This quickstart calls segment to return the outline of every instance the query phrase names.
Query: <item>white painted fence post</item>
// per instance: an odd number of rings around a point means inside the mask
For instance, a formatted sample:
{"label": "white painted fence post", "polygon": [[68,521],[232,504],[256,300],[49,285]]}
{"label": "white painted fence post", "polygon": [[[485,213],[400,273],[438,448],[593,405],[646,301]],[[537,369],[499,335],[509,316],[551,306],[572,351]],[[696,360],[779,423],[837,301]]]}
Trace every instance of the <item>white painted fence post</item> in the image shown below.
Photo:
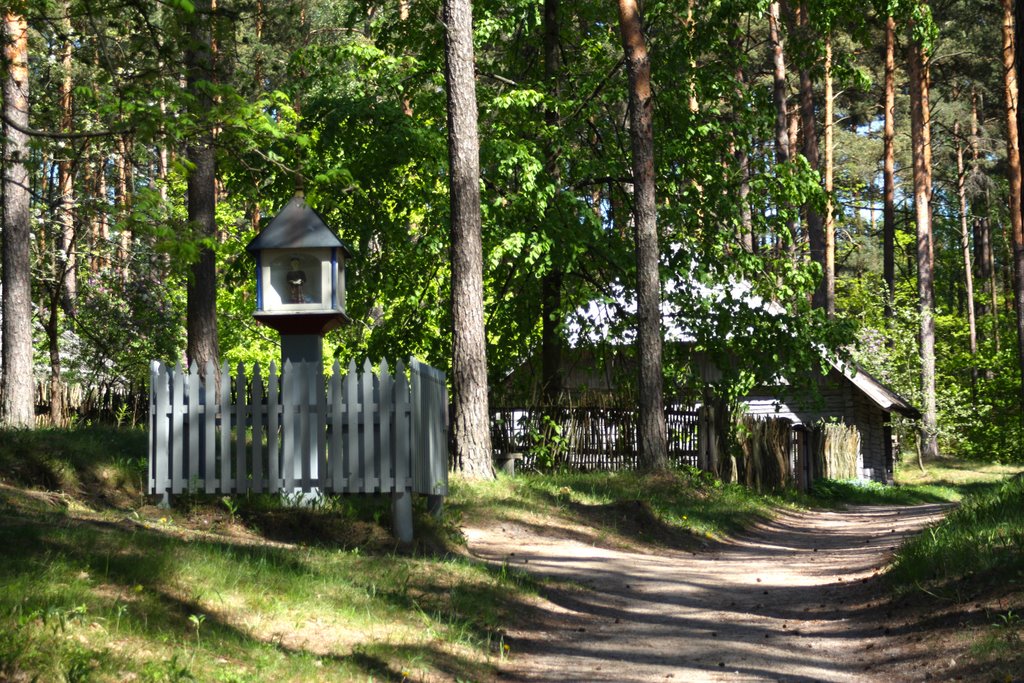
{"label": "white painted fence post", "polygon": [[383,359],[380,365],[378,391],[379,439],[378,471],[380,475],[380,492],[384,493],[396,490],[395,469],[395,460],[393,450],[393,409],[394,405],[393,380],[390,374],[387,360]]}
{"label": "white painted fence post", "polygon": [[221,420],[220,449],[219,454],[221,493],[228,494],[233,492],[231,469],[231,415],[230,404],[231,382],[229,367],[227,361],[223,361],[220,371],[219,384],[220,395],[218,403]]}
{"label": "white painted fence post", "polygon": [[271,361],[269,368],[269,382],[267,406],[268,444],[268,463],[269,479],[268,488],[271,493],[278,493],[281,487],[279,428],[280,412],[279,377],[275,363]]}
{"label": "white painted fence post", "polygon": [[253,372],[251,396],[252,438],[252,476],[251,487],[254,492],[260,493],[264,491],[263,444],[263,403],[264,387],[259,365],[255,363]]}
{"label": "white painted fence post", "polygon": [[153,433],[150,444],[151,457],[156,460],[150,462],[151,482],[150,490],[161,496],[160,507],[170,507],[170,485],[168,468],[170,464],[168,422],[169,398],[168,386],[169,378],[165,366],[161,363],[154,361],[151,365],[151,417],[150,422]]}
{"label": "white painted fence post", "polygon": [[180,494],[185,490],[184,461],[184,376],[180,361],[175,366],[171,380],[171,442],[169,467],[172,481],[170,490],[174,494]]}
{"label": "white painted fence post", "polygon": [[217,369],[213,360],[209,359],[206,364],[203,403],[204,417],[203,422],[203,446],[205,458],[204,469],[205,492],[211,494],[216,492],[218,483],[216,476],[217,450],[216,432],[217,404],[215,391],[217,382]]}
{"label": "white painted fence post", "polygon": [[343,433],[344,429],[343,412],[344,407],[341,370],[339,362],[335,359],[329,384],[331,421],[329,460],[329,466],[331,473],[330,479],[332,490],[337,493],[345,490],[347,485],[345,464],[345,454],[343,446]]}
{"label": "white painted fence post", "polygon": [[201,388],[200,376],[198,362],[194,361],[190,364],[189,373],[185,377],[186,387],[187,409],[185,418],[188,434],[187,450],[188,454],[187,460],[188,464],[187,477],[189,491],[193,493],[193,489],[198,489],[198,482],[200,477],[199,468],[200,444],[200,422],[198,417]]}
{"label": "white painted fence post", "polygon": [[247,432],[247,411],[248,405],[246,400],[247,386],[247,380],[244,367],[240,361],[237,367],[237,372],[234,384],[236,397],[235,404],[235,423],[236,427],[235,442],[236,446],[235,455],[235,492],[239,494],[245,493],[248,488],[248,476],[246,438]]}
{"label": "white painted fence post", "polygon": [[351,360],[349,364],[344,386],[344,390],[347,432],[345,442],[345,454],[347,485],[345,491],[349,493],[355,493],[359,491],[358,480],[362,473],[359,468],[359,446],[358,431],[359,427],[357,407],[358,403],[358,380],[355,362]]}

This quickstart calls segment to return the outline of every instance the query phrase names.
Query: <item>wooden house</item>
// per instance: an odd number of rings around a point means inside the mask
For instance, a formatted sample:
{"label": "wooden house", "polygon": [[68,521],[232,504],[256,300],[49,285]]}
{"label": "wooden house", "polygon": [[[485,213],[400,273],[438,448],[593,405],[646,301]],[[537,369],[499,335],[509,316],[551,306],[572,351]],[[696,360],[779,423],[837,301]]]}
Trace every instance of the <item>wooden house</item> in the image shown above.
{"label": "wooden house", "polygon": [[894,448],[891,420],[893,413],[918,420],[922,413],[905,399],[863,370],[833,362],[827,373],[818,373],[815,378],[816,388],[798,392],[785,385],[757,388],[743,399],[748,415],[787,418],[792,422],[802,480],[812,481],[824,474],[815,470],[817,460],[813,455],[827,445],[820,442],[824,437],[821,424],[833,422],[855,428],[859,435],[856,457],[856,471],[860,479],[889,483],[893,482]]}

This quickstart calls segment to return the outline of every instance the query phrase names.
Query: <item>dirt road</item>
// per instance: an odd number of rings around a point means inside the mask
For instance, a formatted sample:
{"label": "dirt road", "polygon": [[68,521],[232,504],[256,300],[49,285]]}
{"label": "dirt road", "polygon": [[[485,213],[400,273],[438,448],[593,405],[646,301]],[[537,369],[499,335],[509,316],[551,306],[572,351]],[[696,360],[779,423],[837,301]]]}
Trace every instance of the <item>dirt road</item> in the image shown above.
{"label": "dirt road", "polygon": [[876,576],[902,539],[941,517],[946,508],[928,505],[912,507],[860,507],[848,511],[788,513],[727,544],[696,554],[668,551],[654,555],[613,550],[590,545],[577,533],[506,523],[491,529],[466,529],[470,551],[483,559],[577,582],[586,589],[546,592],[547,610],[526,630],[509,633],[513,653],[502,672],[502,681],[892,681],[925,679],[919,664],[889,635],[887,613],[893,610]]}

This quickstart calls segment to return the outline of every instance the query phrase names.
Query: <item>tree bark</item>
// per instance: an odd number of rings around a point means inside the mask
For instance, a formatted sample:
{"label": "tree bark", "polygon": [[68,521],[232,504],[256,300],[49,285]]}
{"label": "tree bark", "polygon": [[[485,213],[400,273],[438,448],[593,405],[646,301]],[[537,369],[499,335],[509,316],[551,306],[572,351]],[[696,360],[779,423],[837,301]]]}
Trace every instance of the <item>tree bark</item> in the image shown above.
{"label": "tree bark", "polygon": [[1007,170],[1009,186],[1009,212],[1013,252],[1013,283],[1018,343],[1018,361],[1021,374],[1021,390],[1022,410],[1024,410],[1024,233],[1021,210],[1022,175],[1019,140],[1020,113],[1018,106],[1017,62],[1014,29],[1014,0],[1003,0],[1003,24],[1002,28],[1003,50],[1004,88],[1007,120]]}
{"label": "tree bark", "polygon": [[[216,310],[217,300],[216,260],[214,250],[207,245],[201,248],[198,260],[192,266],[186,290],[187,300],[187,354],[189,363],[197,363],[203,373],[209,360],[217,366],[219,353]],[[186,150],[187,158],[193,166],[187,180],[187,214],[196,238],[209,242],[216,239],[216,176],[214,143],[212,131],[205,125],[203,131],[195,135]],[[200,117],[207,112],[212,104],[208,91],[202,86],[202,82],[212,82],[213,70],[210,26],[212,19],[210,0],[196,3],[196,10],[191,19],[189,34],[190,43],[185,53],[186,87],[194,97]]]}
{"label": "tree bark", "polygon": [[884,314],[887,319],[892,318],[895,292],[895,154],[894,150],[895,132],[895,24],[893,16],[886,18],[886,38],[884,87],[885,91],[884,99],[883,160],[883,276],[886,287],[886,294]]}
{"label": "tree bark", "polygon": [[[775,152],[776,164],[780,165],[786,163],[790,158],[792,140],[789,129],[790,118],[787,109],[787,92],[784,44],[779,30],[780,12],[780,4],[777,0],[769,4],[768,15],[773,68],[773,100],[775,112]],[[790,242],[789,250],[791,254],[797,253],[798,243],[794,221],[790,217],[785,221]]]}
{"label": "tree bark", "polygon": [[[73,317],[76,311],[77,293],[77,274],[78,270],[74,213],[75,199],[72,166],[69,149],[63,151],[58,167],[58,185],[60,200],[58,216],[61,227],[61,248],[59,253],[62,270],[62,307],[67,315]],[[67,133],[73,130],[72,69],[73,45],[71,37],[70,5],[65,1],[63,9],[66,15],[62,21],[62,29],[66,35],[61,55],[62,69],[62,79],[59,95],[59,101],[61,112],[61,129]]]}
{"label": "tree bark", "polygon": [[446,79],[450,176],[451,241],[451,306],[453,330],[452,382],[454,459],[467,477],[475,479],[490,479],[494,477],[491,449],[483,295],[483,265],[479,181],[479,148],[472,26],[472,9],[470,0],[444,0],[443,13],[446,30]]}
{"label": "tree bark", "polygon": [[660,251],[657,228],[652,114],[651,65],[644,36],[637,0],[619,0],[618,4],[621,35],[628,75],[630,128],[634,193],[634,227],[637,267],[637,352],[639,368],[639,457],[642,468],[651,471],[667,470],[667,431],[664,413],[659,259]]}
{"label": "tree bark", "polygon": [[127,135],[122,135],[118,137],[117,172],[117,183],[115,201],[121,225],[118,236],[116,255],[116,268],[122,283],[127,283],[129,277],[131,245],[131,232],[129,228],[130,223],[126,218],[131,214],[131,189],[133,185],[131,166],[129,141]]}
{"label": "tree bark", "polygon": [[[542,276],[542,397],[545,405],[552,406],[559,400],[562,390],[562,377],[561,306],[563,275],[561,267],[553,257],[551,270]],[[544,71],[547,84],[553,98],[558,98],[561,67],[559,50],[560,36],[559,13],[559,0],[544,0],[543,31]],[[549,225],[557,221],[557,199],[560,183],[559,153],[557,145],[550,144],[546,157],[547,173],[555,187],[555,198],[546,212],[550,218],[544,222]],[[545,110],[545,123],[549,131],[557,130],[560,124],[559,116],[556,107]]]}
{"label": "tree bark", "polygon": [[834,188],[834,161],[833,134],[834,102],[832,74],[832,49],[831,34],[825,36],[824,86],[824,188],[826,195],[826,204],[824,218],[824,235],[825,247],[823,280],[825,309],[829,318],[835,318],[835,232],[832,196]]}
{"label": "tree bark", "polygon": [[[27,163],[29,151],[26,135],[5,122],[3,126],[4,143],[3,180],[2,300],[2,329],[0,357],[0,426],[11,428],[31,428],[35,422],[34,407],[30,241],[31,237],[29,179]],[[29,115],[28,25],[23,16],[9,12],[5,14],[4,53],[8,67],[3,86],[3,105],[5,118],[23,128],[28,128]]]}
{"label": "tree bark", "polygon": [[[739,242],[743,250],[749,253],[754,253],[756,249],[756,241],[753,232],[753,219],[752,210],[749,199],[750,191],[750,162],[746,140],[737,140],[734,144],[734,156],[740,177],[739,193],[740,215]],[[738,61],[735,72],[737,101],[743,101],[746,96],[746,76],[742,61]],[[735,54],[741,54],[744,46],[742,40],[738,38],[732,45]]]}
{"label": "tree bark", "polygon": [[[998,354],[1000,349],[999,318],[996,275],[994,267],[991,235],[990,206],[987,188],[971,200],[974,206],[973,213],[974,259],[977,279],[982,282],[985,290],[984,296],[977,304],[976,317],[990,316],[992,328],[991,333],[994,354]],[[972,160],[972,174],[981,174],[981,160],[979,126],[979,96],[976,90],[972,88],[971,140]],[[988,369],[985,376],[991,380],[992,372]]]}
{"label": "tree bark", "polygon": [[960,138],[960,126],[959,121],[954,121],[954,137],[956,141],[957,185],[959,203],[962,253],[965,272],[965,286],[967,302],[966,309],[968,319],[969,339],[969,350],[972,357],[971,366],[972,400],[976,400],[978,369],[976,364],[977,346],[977,335],[974,300],[974,285],[971,255],[970,235],[968,227],[966,192],[966,173],[963,152],[963,145]]}
{"label": "tree bark", "polygon": [[927,74],[927,56],[920,44],[911,39],[908,51],[911,111],[915,217],[917,230],[918,299],[920,318],[921,387],[923,404],[921,432],[923,454],[927,459],[938,456],[936,390],[935,385],[935,341],[932,224],[930,200],[931,191],[930,154],[929,98]]}
{"label": "tree bark", "polygon": [[[987,258],[988,251],[987,244],[990,237],[990,231],[982,224],[987,215],[987,207],[983,206],[984,192],[979,192],[972,200],[972,216],[975,274],[979,281],[985,282],[988,278],[991,265]],[[979,97],[976,88],[972,87],[971,98],[971,129],[969,142],[971,151],[971,175],[978,176],[982,174],[981,165],[979,112]],[[979,317],[988,314],[987,302],[981,299],[978,303],[977,313]]]}
{"label": "tree bark", "polygon": [[773,69],[773,101],[775,112],[775,146],[776,164],[786,163],[789,159],[790,142],[788,128],[785,55],[783,42],[779,31],[780,11],[780,2],[770,2],[768,15]]}
{"label": "tree bark", "polygon": [[[806,51],[806,47],[801,51],[798,70],[799,82],[799,110],[802,135],[802,153],[812,170],[816,172],[820,170],[819,148],[813,92],[813,83],[808,64],[811,57]],[[829,309],[830,292],[829,283],[826,277],[826,244],[823,217],[810,202],[804,206],[807,236],[811,261],[821,266],[822,276],[812,297],[812,304],[817,308]],[[804,46],[809,40],[809,23],[806,4],[800,1],[789,15],[791,31],[791,36],[800,31]],[[834,304],[830,316],[834,313]]]}

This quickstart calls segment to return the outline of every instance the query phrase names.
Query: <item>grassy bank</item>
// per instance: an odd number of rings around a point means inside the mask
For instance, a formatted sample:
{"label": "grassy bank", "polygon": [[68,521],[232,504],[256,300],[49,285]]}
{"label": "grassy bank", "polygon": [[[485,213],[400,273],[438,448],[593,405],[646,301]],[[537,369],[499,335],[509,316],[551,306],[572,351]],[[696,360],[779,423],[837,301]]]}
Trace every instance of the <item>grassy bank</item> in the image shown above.
{"label": "grassy bank", "polygon": [[[145,470],[144,439],[139,432],[104,430],[71,431],[6,432],[0,435],[0,651],[0,680],[83,681],[170,680],[251,681],[491,679],[508,650],[503,633],[511,615],[528,614],[538,587],[524,575],[472,561],[457,553],[433,552],[427,544],[416,552],[398,552],[386,529],[388,504],[372,499],[334,500],[313,509],[292,510],[265,496],[225,502],[218,498],[181,498],[171,511],[148,505],[140,489]],[[435,527],[434,546],[443,548],[446,530]]]}
{"label": "grassy bank", "polygon": [[[953,646],[967,651],[960,664],[972,676],[992,680],[1014,680],[1024,666],[1024,503],[1024,477],[1012,476],[1019,468],[941,460],[929,464],[923,474],[915,468],[907,473],[912,481],[938,482],[963,492],[962,503],[936,526],[916,536],[899,548],[887,577],[895,593],[916,604],[936,633],[934,648],[938,650]],[[941,641],[944,628],[950,641]]]}
{"label": "grassy bank", "polygon": [[901,588],[917,586],[938,586],[967,577],[996,573],[1010,582],[1024,580],[1024,478],[1016,477],[986,490],[971,494],[937,526],[909,541],[899,550],[890,575],[894,583]]}

